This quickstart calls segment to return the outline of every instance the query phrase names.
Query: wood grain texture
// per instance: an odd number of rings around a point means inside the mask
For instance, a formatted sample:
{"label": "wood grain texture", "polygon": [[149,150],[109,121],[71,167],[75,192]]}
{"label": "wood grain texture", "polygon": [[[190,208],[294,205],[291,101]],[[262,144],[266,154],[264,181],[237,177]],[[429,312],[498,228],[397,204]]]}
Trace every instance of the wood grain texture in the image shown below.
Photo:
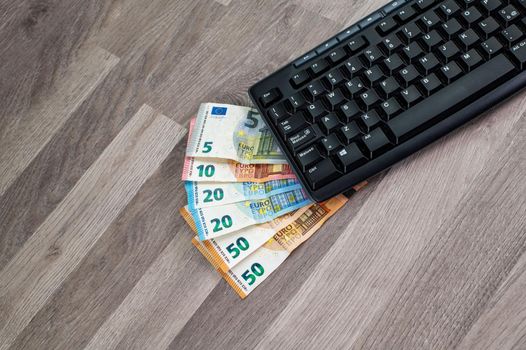
{"label": "wood grain texture", "polygon": [[2,348],[7,348],[10,344],[67,276],[76,266],[105,230],[136,193],[144,182],[153,172],[185,133],[185,129],[161,115],[157,115],[150,107],[144,105],[93,165],[87,171],[68,195],[31,237],[20,251],[0,273],[1,307],[2,311],[0,339],[3,339]]}
{"label": "wood grain texture", "polygon": [[79,59],[70,65],[69,68],[50,90],[49,94],[43,97],[30,108],[21,119],[14,116],[7,116],[8,124],[3,128],[0,137],[0,180],[0,196],[4,192],[46,144],[71,115],[104,78],[118,62],[118,58],[108,52],[97,47],[92,47],[79,55]]}
{"label": "wood grain texture", "polygon": [[184,127],[203,101],[250,104],[246,91],[251,84],[387,2],[383,0],[366,1],[276,0],[94,0],[22,0],[0,2],[0,223],[0,349],[246,349],[349,348],[372,349],[522,349],[526,347],[525,296],[526,237],[524,141],[526,93],[521,94],[374,179],[314,237],[301,247],[243,302],[190,244],[192,234],[177,212],[187,199],[180,179],[185,146]]}

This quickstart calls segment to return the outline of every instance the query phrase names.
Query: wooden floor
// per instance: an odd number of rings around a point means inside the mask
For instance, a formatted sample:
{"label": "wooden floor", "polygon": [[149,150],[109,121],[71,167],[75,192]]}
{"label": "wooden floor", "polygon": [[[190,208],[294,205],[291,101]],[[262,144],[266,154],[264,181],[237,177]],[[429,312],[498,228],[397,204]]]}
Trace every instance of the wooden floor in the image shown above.
{"label": "wooden floor", "polygon": [[376,178],[320,231],[248,298],[242,302],[190,244],[191,233],[177,212],[186,200],[180,177],[188,122],[202,101],[248,104],[247,88],[259,79],[382,4],[385,0],[244,0],[0,0],[0,349],[131,349],[332,349],[339,348],[388,349],[526,349],[526,92]]}

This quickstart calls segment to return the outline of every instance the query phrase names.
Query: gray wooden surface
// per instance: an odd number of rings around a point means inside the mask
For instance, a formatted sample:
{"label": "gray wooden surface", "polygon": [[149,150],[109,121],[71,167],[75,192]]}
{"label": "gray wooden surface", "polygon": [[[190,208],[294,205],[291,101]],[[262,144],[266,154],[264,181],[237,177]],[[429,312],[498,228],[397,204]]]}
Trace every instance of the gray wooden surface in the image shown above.
{"label": "gray wooden surface", "polygon": [[375,178],[313,238],[293,254],[279,270],[242,302],[190,244],[191,233],[177,212],[186,200],[180,179],[187,123],[202,101],[248,104],[247,88],[257,80],[379,6],[386,1],[257,0],[92,0],[1,0],[0,5],[0,249],[0,349],[247,349],[345,348],[404,349],[526,349],[526,167],[526,92],[520,95]]}

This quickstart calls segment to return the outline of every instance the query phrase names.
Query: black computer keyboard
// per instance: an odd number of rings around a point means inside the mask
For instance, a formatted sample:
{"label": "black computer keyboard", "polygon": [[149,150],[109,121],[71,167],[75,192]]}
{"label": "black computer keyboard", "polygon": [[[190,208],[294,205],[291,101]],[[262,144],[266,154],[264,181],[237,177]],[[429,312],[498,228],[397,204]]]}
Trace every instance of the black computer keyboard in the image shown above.
{"label": "black computer keyboard", "polygon": [[526,86],[526,0],[413,0],[392,2],[251,87],[250,96],[268,124],[298,176],[313,199],[322,201],[346,190],[392,165],[502,101]]}

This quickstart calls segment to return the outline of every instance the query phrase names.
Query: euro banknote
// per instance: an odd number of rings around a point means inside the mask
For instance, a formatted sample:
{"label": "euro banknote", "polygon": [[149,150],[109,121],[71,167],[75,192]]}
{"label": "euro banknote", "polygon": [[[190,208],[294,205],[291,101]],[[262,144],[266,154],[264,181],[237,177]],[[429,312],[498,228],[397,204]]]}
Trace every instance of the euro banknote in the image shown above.
{"label": "euro banknote", "polygon": [[[290,254],[299,246],[308,239],[333,215],[347,202],[347,197],[340,195],[321,204],[313,204],[293,222],[282,229],[263,245],[228,271],[224,273],[221,268],[218,271],[228,283],[237,293],[241,298],[245,298],[249,294],[258,286],[287,259]],[[213,266],[218,268],[217,264]]]}
{"label": "euro banknote", "polygon": [[310,204],[311,202],[302,189],[300,189],[271,196],[265,199],[229,204],[217,207],[189,209],[196,226],[198,236],[200,240],[206,240],[234,232],[250,226],[271,221],[280,216],[286,214]]}
{"label": "euro banknote", "polygon": [[188,207],[192,209],[199,208],[204,208],[217,206],[251,200],[257,200],[267,198],[274,195],[302,188],[298,180],[289,179],[291,180],[276,180],[263,183],[248,182],[232,183],[198,182],[185,182],[185,188],[188,199]]}
{"label": "euro banknote", "polygon": [[[224,272],[229,270],[260,247],[284,227],[293,222],[309,208],[307,206],[296,211],[282,216],[268,223],[251,226],[227,235],[204,241],[200,241],[196,235],[193,239],[192,242],[214,267]],[[184,208],[181,213],[192,228],[193,220]]]}
{"label": "euro banknote", "polygon": [[290,166],[286,164],[243,164],[232,161],[216,159],[208,159],[192,158],[186,157],[183,169],[182,181],[204,182],[264,182],[276,180],[291,179],[296,179],[296,178]]}
{"label": "euro banknote", "polygon": [[287,164],[286,160],[270,130],[257,111],[253,108],[222,104],[206,103],[201,105],[195,123],[189,135],[186,153],[186,157],[202,158],[227,159],[246,164]]}

